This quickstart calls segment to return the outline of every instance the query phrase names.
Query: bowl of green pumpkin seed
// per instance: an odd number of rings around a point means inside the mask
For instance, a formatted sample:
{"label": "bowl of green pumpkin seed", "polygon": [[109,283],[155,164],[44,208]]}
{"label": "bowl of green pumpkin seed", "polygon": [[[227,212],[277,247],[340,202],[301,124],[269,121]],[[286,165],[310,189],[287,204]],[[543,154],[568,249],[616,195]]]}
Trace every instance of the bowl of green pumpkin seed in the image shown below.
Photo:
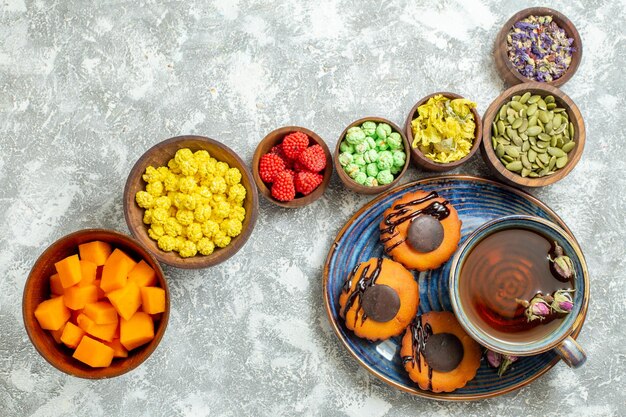
{"label": "bowl of green pumpkin seed", "polygon": [[344,129],[337,142],[334,155],[335,168],[341,180],[348,189],[363,194],[377,194],[396,185],[409,167],[410,151],[409,143],[401,128],[389,120],[379,117],[366,117],[354,121]]}
{"label": "bowl of green pumpkin seed", "polygon": [[530,82],[517,85],[503,92],[488,108],[483,119],[483,141],[481,145],[481,153],[485,162],[497,178],[512,185],[530,187],[540,187],[555,183],[568,175],[582,157],[586,136],[583,118],[578,108],[571,98],[556,87],[537,82]]}

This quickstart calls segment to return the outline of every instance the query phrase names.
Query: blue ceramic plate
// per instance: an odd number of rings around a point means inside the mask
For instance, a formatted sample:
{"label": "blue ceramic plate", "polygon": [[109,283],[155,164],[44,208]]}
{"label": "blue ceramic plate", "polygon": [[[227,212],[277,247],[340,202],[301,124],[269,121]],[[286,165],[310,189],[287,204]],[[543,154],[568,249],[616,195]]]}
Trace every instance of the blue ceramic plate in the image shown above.
{"label": "blue ceramic plate", "polygon": [[[521,214],[541,217],[556,223],[571,235],[570,231],[560,218],[547,206],[527,193],[489,180],[470,176],[451,175],[424,179],[387,191],[360,209],[347,223],[338,234],[327,258],[324,271],[323,289],[326,308],[331,324],[340,340],[361,365],[384,381],[397,388],[420,396],[444,400],[474,400],[501,395],[526,385],[546,372],[559,361],[555,353],[549,352],[534,356],[522,358],[511,366],[501,378],[484,360],[475,378],[465,386],[452,393],[434,393],[422,390],[408,378],[399,356],[401,336],[381,342],[371,342],[357,337],[347,329],[339,315],[338,300],[345,277],[356,264],[374,257],[383,256],[383,246],[379,242],[379,225],[383,212],[406,193],[420,190],[426,192],[436,191],[454,205],[462,222],[462,242],[473,231],[485,222],[502,216]],[[452,311],[448,289],[448,279],[450,271],[450,260],[437,270],[414,274],[419,283],[420,297],[419,312],[438,311]],[[582,319],[572,335],[577,336],[584,321]]]}

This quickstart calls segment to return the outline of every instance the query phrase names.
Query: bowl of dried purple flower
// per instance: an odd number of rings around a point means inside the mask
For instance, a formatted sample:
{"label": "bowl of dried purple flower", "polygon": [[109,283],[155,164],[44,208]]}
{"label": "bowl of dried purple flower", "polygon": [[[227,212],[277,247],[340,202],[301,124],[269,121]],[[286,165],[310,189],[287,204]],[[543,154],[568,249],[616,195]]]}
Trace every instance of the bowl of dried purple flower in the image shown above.
{"label": "bowl of dried purple flower", "polygon": [[582,44],[580,36],[575,26],[566,16],[555,10],[543,7],[535,7],[522,10],[511,17],[504,25],[496,38],[494,53],[497,70],[508,86],[531,81],[540,82],[559,87],[568,81],[575,73],[580,63],[582,56]]}

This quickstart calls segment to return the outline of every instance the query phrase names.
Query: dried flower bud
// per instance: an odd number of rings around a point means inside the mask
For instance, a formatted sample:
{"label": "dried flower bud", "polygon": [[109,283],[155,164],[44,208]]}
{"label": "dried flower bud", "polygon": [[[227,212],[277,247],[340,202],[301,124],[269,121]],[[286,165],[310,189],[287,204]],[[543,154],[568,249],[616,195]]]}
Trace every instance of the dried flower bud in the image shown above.
{"label": "dried flower bud", "polygon": [[502,362],[502,355],[499,353],[489,350],[487,350],[486,356],[488,364],[493,367],[498,368]]}
{"label": "dried flower bud", "polygon": [[554,269],[561,279],[566,280],[570,280],[574,275],[574,267],[572,261],[569,257],[564,255],[563,248],[555,241],[555,246],[554,253],[555,257],[553,258],[549,256],[549,260],[553,263]]}
{"label": "dried flower bud", "polygon": [[569,313],[573,308],[573,300],[571,294],[576,291],[572,289],[568,289],[566,290],[559,290],[555,291],[554,296],[554,300],[551,304],[551,308],[555,311],[559,313]]}
{"label": "dried flower bud", "polygon": [[550,314],[550,306],[543,298],[542,294],[538,294],[529,302],[522,300],[516,299],[517,302],[526,308],[525,313],[526,317],[529,322],[537,319],[542,320],[548,315]]}

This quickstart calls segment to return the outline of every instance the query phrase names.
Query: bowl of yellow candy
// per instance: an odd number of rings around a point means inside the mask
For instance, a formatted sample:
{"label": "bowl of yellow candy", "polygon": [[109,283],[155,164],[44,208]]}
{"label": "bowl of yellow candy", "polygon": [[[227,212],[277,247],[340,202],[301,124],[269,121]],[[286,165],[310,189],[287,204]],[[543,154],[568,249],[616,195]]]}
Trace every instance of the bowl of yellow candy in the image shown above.
{"label": "bowl of yellow candy", "polygon": [[255,225],[258,212],[258,195],[251,174],[239,156],[222,143],[202,136],[179,136],[161,142],[144,153],[131,170],[124,191],[124,213],[131,234],[151,251],[158,260],[172,266],[189,269],[204,268],[224,261],[234,255],[247,241]]}

